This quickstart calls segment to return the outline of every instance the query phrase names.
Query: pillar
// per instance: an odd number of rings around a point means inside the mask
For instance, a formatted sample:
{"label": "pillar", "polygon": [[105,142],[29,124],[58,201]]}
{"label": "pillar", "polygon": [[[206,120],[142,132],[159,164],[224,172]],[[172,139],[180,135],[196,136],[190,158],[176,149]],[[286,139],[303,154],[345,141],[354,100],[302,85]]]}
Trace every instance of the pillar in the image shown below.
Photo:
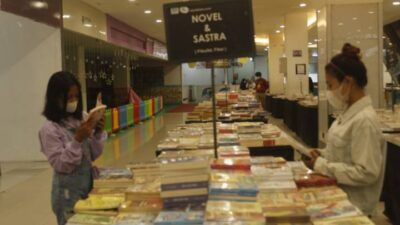
{"label": "pillar", "polygon": [[283,57],[284,53],[284,41],[283,34],[271,34],[269,37],[268,63],[269,73],[268,78],[269,76],[270,88],[270,93],[275,95],[284,93],[284,75],[280,70],[280,58]]}
{"label": "pillar", "polygon": [[83,110],[86,111],[87,111],[87,90],[86,79],[85,60],[85,50],[84,46],[78,46],[77,54],[78,74],[78,79],[81,85],[82,98]]}
{"label": "pillar", "polygon": [[[309,66],[308,39],[308,29],[307,24],[308,20],[308,16],[306,12],[302,12],[296,13],[289,14],[285,16],[285,53],[287,60],[287,79],[286,83],[285,92],[286,96],[301,95],[308,94],[308,88],[309,84],[308,79]],[[302,70],[295,71],[300,68]]]}
{"label": "pillar", "polygon": [[382,0],[330,0],[327,5],[318,11],[318,25],[319,79],[319,124],[320,140],[323,141],[328,128],[328,115],[334,111],[328,104],[326,97],[325,72],[324,68],[333,56],[341,52],[341,49],[344,43],[348,42],[360,48],[362,52],[362,59],[366,66],[368,71],[368,85],[365,92],[372,98],[374,108],[382,107],[384,102],[383,77],[383,42],[382,38],[383,34],[383,19]]}

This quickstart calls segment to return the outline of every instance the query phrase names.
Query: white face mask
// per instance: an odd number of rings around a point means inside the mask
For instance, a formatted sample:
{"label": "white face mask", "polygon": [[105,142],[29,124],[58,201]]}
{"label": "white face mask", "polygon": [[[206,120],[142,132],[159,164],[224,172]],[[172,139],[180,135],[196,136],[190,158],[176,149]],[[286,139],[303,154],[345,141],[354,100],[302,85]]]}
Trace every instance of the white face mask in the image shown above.
{"label": "white face mask", "polygon": [[66,110],[68,113],[72,113],[76,112],[78,104],[78,101],[74,101],[72,102],[68,102],[67,105]]}
{"label": "white face mask", "polygon": [[342,111],[346,110],[348,106],[348,101],[350,92],[343,94],[341,93],[343,89],[343,83],[340,87],[335,90],[331,91],[327,91],[327,99],[330,104],[336,109]]}

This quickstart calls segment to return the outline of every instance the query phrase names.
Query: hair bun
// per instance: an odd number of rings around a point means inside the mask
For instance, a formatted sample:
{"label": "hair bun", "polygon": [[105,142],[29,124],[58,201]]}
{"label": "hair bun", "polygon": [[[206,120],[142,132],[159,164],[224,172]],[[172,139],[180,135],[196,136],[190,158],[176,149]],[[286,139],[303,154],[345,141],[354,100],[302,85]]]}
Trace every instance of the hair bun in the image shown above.
{"label": "hair bun", "polygon": [[348,43],[344,44],[344,45],[342,49],[342,54],[346,56],[353,57],[359,59],[361,59],[361,52],[360,48],[354,46]]}

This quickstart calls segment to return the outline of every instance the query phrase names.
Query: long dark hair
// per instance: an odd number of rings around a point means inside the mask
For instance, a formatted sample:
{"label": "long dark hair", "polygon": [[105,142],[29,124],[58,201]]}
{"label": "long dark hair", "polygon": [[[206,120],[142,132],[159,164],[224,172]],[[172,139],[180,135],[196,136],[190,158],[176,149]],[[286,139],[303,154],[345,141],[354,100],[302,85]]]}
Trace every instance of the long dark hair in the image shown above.
{"label": "long dark hair", "polygon": [[[69,116],[71,116],[79,120],[82,120],[82,99],[81,86],[79,82],[76,77],[72,74],[64,71],[60,71],[53,74],[50,79],[48,83],[46,94],[45,105],[44,109],[43,114],[48,120],[58,123]],[[76,112],[71,114],[66,112],[66,107],[68,99],[68,93],[71,87],[77,86],[79,91],[78,104]]]}
{"label": "long dark hair", "polygon": [[331,62],[326,65],[325,70],[328,73],[335,76],[341,83],[345,77],[345,76],[349,76],[353,78],[356,82],[359,87],[363,88],[367,85],[368,81],[367,74],[367,70],[365,64],[361,60],[361,54],[360,56],[361,51],[360,49],[346,42],[343,47],[341,53],[332,58]]}

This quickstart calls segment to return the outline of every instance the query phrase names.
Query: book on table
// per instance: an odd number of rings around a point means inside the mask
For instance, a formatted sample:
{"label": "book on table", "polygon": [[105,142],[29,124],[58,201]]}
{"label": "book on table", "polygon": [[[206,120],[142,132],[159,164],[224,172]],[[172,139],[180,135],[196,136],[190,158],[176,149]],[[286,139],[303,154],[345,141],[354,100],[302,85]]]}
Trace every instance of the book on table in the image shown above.
{"label": "book on table", "polygon": [[116,217],[114,225],[153,225],[155,219],[158,214],[159,213],[121,213]]}
{"label": "book on table", "polygon": [[74,214],[70,219],[68,219],[67,225],[113,225],[115,218],[114,216],[91,215],[86,214],[82,214],[76,213],[78,214]]}

